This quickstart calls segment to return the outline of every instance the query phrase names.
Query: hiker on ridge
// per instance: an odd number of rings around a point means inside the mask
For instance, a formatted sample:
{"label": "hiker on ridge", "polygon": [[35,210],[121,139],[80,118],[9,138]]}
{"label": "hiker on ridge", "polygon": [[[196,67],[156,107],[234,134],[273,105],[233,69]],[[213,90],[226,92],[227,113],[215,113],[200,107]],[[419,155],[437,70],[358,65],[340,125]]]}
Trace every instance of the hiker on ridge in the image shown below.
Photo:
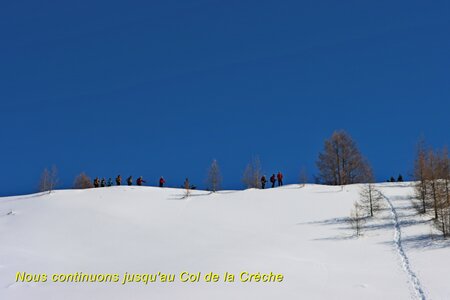
{"label": "hiker on ridge", "polygon": [[281,172],[278,172],[277,177],[278,182],[278,186],[282,186],[283,184],[283,176]]}
{"label": "hiker on ridge", "polygon": [[142,176],[140,176],[137,180],[136,182],[138,186],[141,186],[143,182],[144,183],[146,182],[144,181]]}
{"label": "hiker on ridge", "polygon": [[261,178],[261,183],[262,189],[265,189],[265,186],[267,181],[265,176],[264,174]]}
{"label": "hiker on ridge", "polygon": [[272,184],[272,188],[276,187],[275,186],[276,179],[275,174],[272,174],[271,178],[270,176],[270,181]]}

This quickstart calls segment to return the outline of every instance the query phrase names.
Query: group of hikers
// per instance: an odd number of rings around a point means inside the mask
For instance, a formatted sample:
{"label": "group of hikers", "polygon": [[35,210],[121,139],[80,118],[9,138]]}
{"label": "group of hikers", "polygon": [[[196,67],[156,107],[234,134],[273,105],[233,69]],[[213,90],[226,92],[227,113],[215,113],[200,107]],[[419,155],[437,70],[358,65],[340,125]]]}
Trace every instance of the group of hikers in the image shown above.
{"label": "group of hikers", "polygon": [[[94,188],[103,187],[109,187],[113,185],[112,178],[109,178],[106,182],[105,178],[100,179],[96,177],[93,182]],[[273,174],[272,175],[269,180],[272,185],[272,188],[274,188],[277,181],[279,187],[283,185],[283,174],[279,171],[277,175]],[[263,175],[260,180],[262,189],[265,189],[266,184],[267,180],[265,175]],[[121,175],[118,175],[115,180],[115,184],[119,187],[122,183],[122,179]],[[145,181],[141,175],[136,181],[136,185],[140,186],[147,181]],[[186,178],[183,187],[191,188],[195,188],[195,186],[191,186],[189,182],[188,178]],[[133,177],[129,176],[126,180],[128,186],[133,185]],[[159,187],[164,187],[165,179],[161,176],[159,180]]]}
{"label": "group of hikers", "polygon": [[403,182],[403,178],[401,174],[400,173],[397,179],[397,181],[395,179],[393,176],[389,177],[391,178],[387,180],[387,182]]}
{"label": "group of hikers", "polygon": [[[112,178],[109,178],[107,182],[104,177],[100,180],[97,176],[93,182],[93,184],[95,188],[102,187],[109,187],[113,185],[113,183]],[[136,181],[136,185],[140,186],[144,183],[146,182],[141,175]],[[118,175],[115,180],[116,185],[119,186],[122,184],[122,179],[121,175]],[[133,184],[133,180],[132,176],[129,176],[126,180],[128,186],[134,185]],[[163,187],[165,183],[165,179],[161,176],[159,180],[159,187]]]}
{"label": "group of hikers", "polygon": [[[270,176],[270,181],[272,185],[272,189],[273,188],[275,187],[275,183],[278,182],[278,186],[282,186],[283,184],[283,176],[281,172],[277,172],[279,173],[275,176],[275,174],[272,174],[271,178]],[[266,176],[264,174],[261,178],[261,185],[262,189],[265,189],[265,186],[267,182]]]}

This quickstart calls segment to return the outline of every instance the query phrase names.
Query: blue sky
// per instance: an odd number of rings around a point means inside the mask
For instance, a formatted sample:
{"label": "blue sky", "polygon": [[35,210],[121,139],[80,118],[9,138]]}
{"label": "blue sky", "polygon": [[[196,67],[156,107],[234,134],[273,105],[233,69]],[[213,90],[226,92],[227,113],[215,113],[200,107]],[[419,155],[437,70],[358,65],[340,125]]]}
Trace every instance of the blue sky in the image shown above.
{"label": "blue sky", "polygon": [[315,162],[324,140],[336,129],[344,129],[350,133],[372,165],[379,181],[402,172],[406,177],[412,168],[415,144],[422,133],[432,146],[440,147],[450,144],[449,126],[450,98],[450,3],[445,1],[280,1],[165,1],[12,1],[0,3],[0,150],[0,195],[35,192],[43,168],[56,164],[62,187],[70,187],[76,175],[85,170],[90,176],[143,176],[154,186],[162,174],[170,186],[180,186],[186,176],[202,188],[210,160],[217,159],[222,170],[225,188],[242,188],[241,176],[246,164],[253,155],[259,155],[266,175],[282,170],[287,183],[296,181],[303,166],[311,176],[316,173]]}

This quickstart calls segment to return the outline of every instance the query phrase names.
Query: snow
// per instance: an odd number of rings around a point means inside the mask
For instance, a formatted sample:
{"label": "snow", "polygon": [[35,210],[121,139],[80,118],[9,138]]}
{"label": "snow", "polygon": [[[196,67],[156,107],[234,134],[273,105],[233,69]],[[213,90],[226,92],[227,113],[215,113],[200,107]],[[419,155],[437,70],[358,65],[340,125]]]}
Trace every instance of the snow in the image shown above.
{"label": "snow", "polygon": [[[450,243],[440,238],[431,228],[429,218],[416,215],[410,198],[413,193],[410,183],[387,183],[376,185],[386,197],[383,209],[365,225],[362,237],[356,238],[347,221],[352,206],[359,196],[360,184],[342,187],[313,185],[290,185],[275,189],[216,192],[194,191],[186,198],[182,189],[143,187],[115,187],[84,190],[60,190],[50,193],[0,198],[0,299],[265,299],[450,299],[449,271]],[[77,272],[88,274],[118,274],[120,282],[52,282],[51,274],[73,274]],[[135,274],[175,274],[175,282],[132,282],[121,285],[125,272]],[[266,274],[271,272],[284,275],[282,282],[241,282],[238,275],[242,272]],[[49,275],[46,282],[16,282],[17,272]],[[201,273],[199,282],[181,282],[179,276],[181,272]],[[216,282],[204,282],[204,276],[210,272],[218,273],[221,278]],[[235,282],[223,282],[224,272],[236,275]]]}

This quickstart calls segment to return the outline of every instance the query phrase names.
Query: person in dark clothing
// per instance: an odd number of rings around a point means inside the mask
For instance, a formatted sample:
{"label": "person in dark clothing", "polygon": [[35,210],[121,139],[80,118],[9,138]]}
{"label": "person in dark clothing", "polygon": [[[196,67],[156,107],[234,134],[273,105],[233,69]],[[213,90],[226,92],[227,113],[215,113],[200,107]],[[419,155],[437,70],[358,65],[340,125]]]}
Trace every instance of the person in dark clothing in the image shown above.
{"label": "person in dark clothing", "polygon": [[112,180],[113,179],[109,178],[107,184],[108,187],[111,187],[112,185]]}
{"label": "person in dark clothing", "polygon": [[106,182],[105,178],[102,178],[100,184],[101,187],[105,187],[106,186]]}
{"label": "person in dark clothing", "polygon": [[145,182],[142,177],[141,175],[137,180],[136,182],[138,186],[141,186],[143,182],[144,184]]}
{"label": "person in dark clothing", "polygon": [[277,177],[278,182],[278,186],[282,186],[283,184],[283,176],[281,172],[278,172]]}
{"label": "person in dark clothing", "polygon": [[165,181],[163,177],[161,176],[159,180],[159,187],[163,187],[165,183]]}
{"label": "person in dark clothing", "polygon": [[121,179],[122,181],[121,176],[122,175],[118,175],[116,178],[116,185],[119,186],[121,185]]}
{"label": "person in dark clothing", "polygon": [[94,187],[97,188],[99,187],[99,180],[97,176],[94,180]]}
{"label": "person in dark clothing", "polygon": [[264,174],[261,178],[261,183],[262,189],[265,189],[265,186],[267,181],[265,176]]}
{"label": "person in dark clothing", "polygon": [[398,176],[397,182],[403,182],[403,178],[401,174]]}
{"label": "person in dark clothing", "polygon": [[130,176],[127,178],[127,182],[128,186],[131,186],[133,182],[132,176]]}
{"label": "person in dark clothing", "polygon": [[275,174],[272,174],[271,178],[270,176],[270,181],[272,184],[272,188],[276,187],[275,186],[276,179]]}
{"label": "person in dark clothing", "polygon": [[395,182],[395,178],[392,176],[391,175],[390,182]]}

